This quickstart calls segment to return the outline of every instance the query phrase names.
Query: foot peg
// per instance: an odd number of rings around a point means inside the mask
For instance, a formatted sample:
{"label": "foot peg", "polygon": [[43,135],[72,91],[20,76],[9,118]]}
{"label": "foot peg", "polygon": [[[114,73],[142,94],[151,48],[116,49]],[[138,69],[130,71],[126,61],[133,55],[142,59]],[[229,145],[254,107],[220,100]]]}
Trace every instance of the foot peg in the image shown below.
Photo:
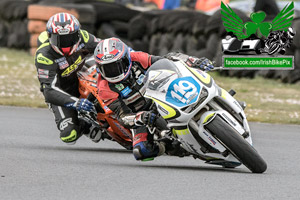
{"label": "foot peg", "polygon": [[159,149],[158,155],[156,156],[160,156],[164,154],[166,149],[165,148],[165,144],[162,142],[155,142]]}

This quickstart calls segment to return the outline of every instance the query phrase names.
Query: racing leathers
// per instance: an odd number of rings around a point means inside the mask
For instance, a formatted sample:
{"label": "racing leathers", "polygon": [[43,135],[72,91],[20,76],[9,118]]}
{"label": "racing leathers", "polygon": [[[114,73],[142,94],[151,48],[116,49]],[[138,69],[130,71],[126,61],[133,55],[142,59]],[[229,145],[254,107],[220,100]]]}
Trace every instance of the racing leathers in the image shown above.
{"label": "racing leathers", "polygon": [[153,139],[153,135],[149,133],[148,129],[146,125],[136,126],[127,120],[128,116],[130,118],[135,116],[136,113],[140,111],[148,111],[152,101],[143,97],[145,90],[143,86],[143,80],[145,76],[145,73],[148,67],[161,58],[162,57],[150,55],[146,53],[142,52],[130,52],[131,59],[132,63],[132,67],[128,78],[117,83],[111,83],[106,80],[99,74],[98,81],[98,92],[99,96],[104,102],[118,117],[120,123],[127,128],[132,128],[134,133],[133,138],[133,152],[138,148],[139,152],[134,155],[137,160],[141,160],[155,157],[163,153],[162,147],[160,148],[159,144],[154,144]]}
{"label": "racing leathers", "polygon": [[53,112],[55,117],[55,121],[60,132],[60,137],[63,142],[68,143],[74,143],[81,135],[91,127],[84,121],[78,119],[78,112],[73,109],[67,108],[66,105],[70,105],[78,101],[80,94],[78,90],[78,86],[79,82],[77,77],[77,73],[83,66],[87,55],[93,53],[94,50],[98,43],[98,39],[96,37],[84,30],[80,30],[80,42],[75,52],[69,56],[63,56],[54,50],[49,42],[46,32],[41,33],[38,39],[39,48],[37,50],[35,56],[35,63],[37,70],[38,77],[41,87],[41,91],[45,98],[46,103],[48,103],[49,107]]}
{"label": "racing leathers", "polygon": [[[146,125],[153,124],[155,123],[155,116],[151,113],[142,111],[148,111],[152,101],[143,97],[145,90],[143,86],[143,81],[147,68],[162,57],[150,55],[143,52],[130,52],[132,63],[132,67],[131,72],[128,78],[118,83],[111,83],[106,80],[99,74],[98,81],[98,95],[104,102],[116,115],[121,124],[127,128],[133,129],[133,154],[137,160],[142,160],[151,159],[164,153],[164,148],[162,144],[153,142],[153,136],[149,131]],[[211,63],[208,59],[204,58],[200,59],[179,53],[170,53],[163,57],[173,60],[181,60],[188,64],[191,67],[196,67],[204,69],[210,69]],[[139,123],[131,123],[134,121]],[[140,121],[144,122],[139,124]],[[144,124],[146,119],[146,124]]]}

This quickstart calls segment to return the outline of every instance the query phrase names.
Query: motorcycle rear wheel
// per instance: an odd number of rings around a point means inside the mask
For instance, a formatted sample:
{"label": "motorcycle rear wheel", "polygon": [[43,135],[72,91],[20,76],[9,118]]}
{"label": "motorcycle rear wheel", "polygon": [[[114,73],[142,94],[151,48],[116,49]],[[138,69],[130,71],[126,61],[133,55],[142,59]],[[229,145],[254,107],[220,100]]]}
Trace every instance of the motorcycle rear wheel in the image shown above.
{"label": "motorcycle rear wheel", "polygon": [[240,161],[249,169],[254,173],[263,173],[267,168],[267,164],[254,148],[232,127],[227,123],[219,116],[217,115],[210,123],[206,125],[206,127],[214,137],[224,144],[225,147]]}
{"label": "motorcycle rear wheel", "polygon": [[274,43],[272,44],[271,44],[269,48],[268,53],[270,55],[274,54],[279,50],[280,46],[278,43]]}

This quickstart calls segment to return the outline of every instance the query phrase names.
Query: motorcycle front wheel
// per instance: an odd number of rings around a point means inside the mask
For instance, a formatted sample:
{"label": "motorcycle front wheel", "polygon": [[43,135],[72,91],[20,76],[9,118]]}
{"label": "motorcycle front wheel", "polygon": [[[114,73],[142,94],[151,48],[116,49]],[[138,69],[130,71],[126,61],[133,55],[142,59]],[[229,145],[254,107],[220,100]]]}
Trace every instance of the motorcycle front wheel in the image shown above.
{"label": "motorcycle front wheel", "polygon": [[240,161],[249,169],[254,173],[263,173],[267,168],[267,164],[254,148],[232,127],[219,116],[217,115],[210,123],[206,125],[206,127],[212,135],[222,143],[232,154],[234,156]]}

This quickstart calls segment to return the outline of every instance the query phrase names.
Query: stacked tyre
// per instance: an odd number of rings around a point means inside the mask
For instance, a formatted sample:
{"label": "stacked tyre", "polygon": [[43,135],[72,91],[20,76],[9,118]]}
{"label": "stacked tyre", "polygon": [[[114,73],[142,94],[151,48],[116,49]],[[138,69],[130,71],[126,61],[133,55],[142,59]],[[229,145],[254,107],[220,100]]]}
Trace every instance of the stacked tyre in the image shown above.
{"label": "stacked tyre", "polygon": [[101,2],[91,2],[91,4],[94,8],[96,11],[96,19],[95,23],[96,29],[96,36],[101,39],[106,38],[115,37],[119,38],[130,45],[132,45],[131,44],[128,39],[129,23],[130,20],[140,13],[140,11],[134,10],[120,4]]}
{"label": "stacked tyre", "polygon": [[208,18],[207,14],[192,11],[170,10],[172,11],[150,11],[141,13],[129,22],[129,27],[128,38],[132,43],[134,48],[138,50],[147,50],[149,53],[157,55],[163,55],[171,51],[175,51],[184,52],[191,55],[200,56],[201,52],[201,49],[205,48],[204,33],[205,23]]}
{"label": "stacked tyre", "polygon": [[26,17],[27,15],[27,7],[32,2],[23,0],[2,0],[0,3],[0,46],[5,47],[23,49],[28,49],[29,45],[29,35],[27,31],[27,23],[28,21]]}

